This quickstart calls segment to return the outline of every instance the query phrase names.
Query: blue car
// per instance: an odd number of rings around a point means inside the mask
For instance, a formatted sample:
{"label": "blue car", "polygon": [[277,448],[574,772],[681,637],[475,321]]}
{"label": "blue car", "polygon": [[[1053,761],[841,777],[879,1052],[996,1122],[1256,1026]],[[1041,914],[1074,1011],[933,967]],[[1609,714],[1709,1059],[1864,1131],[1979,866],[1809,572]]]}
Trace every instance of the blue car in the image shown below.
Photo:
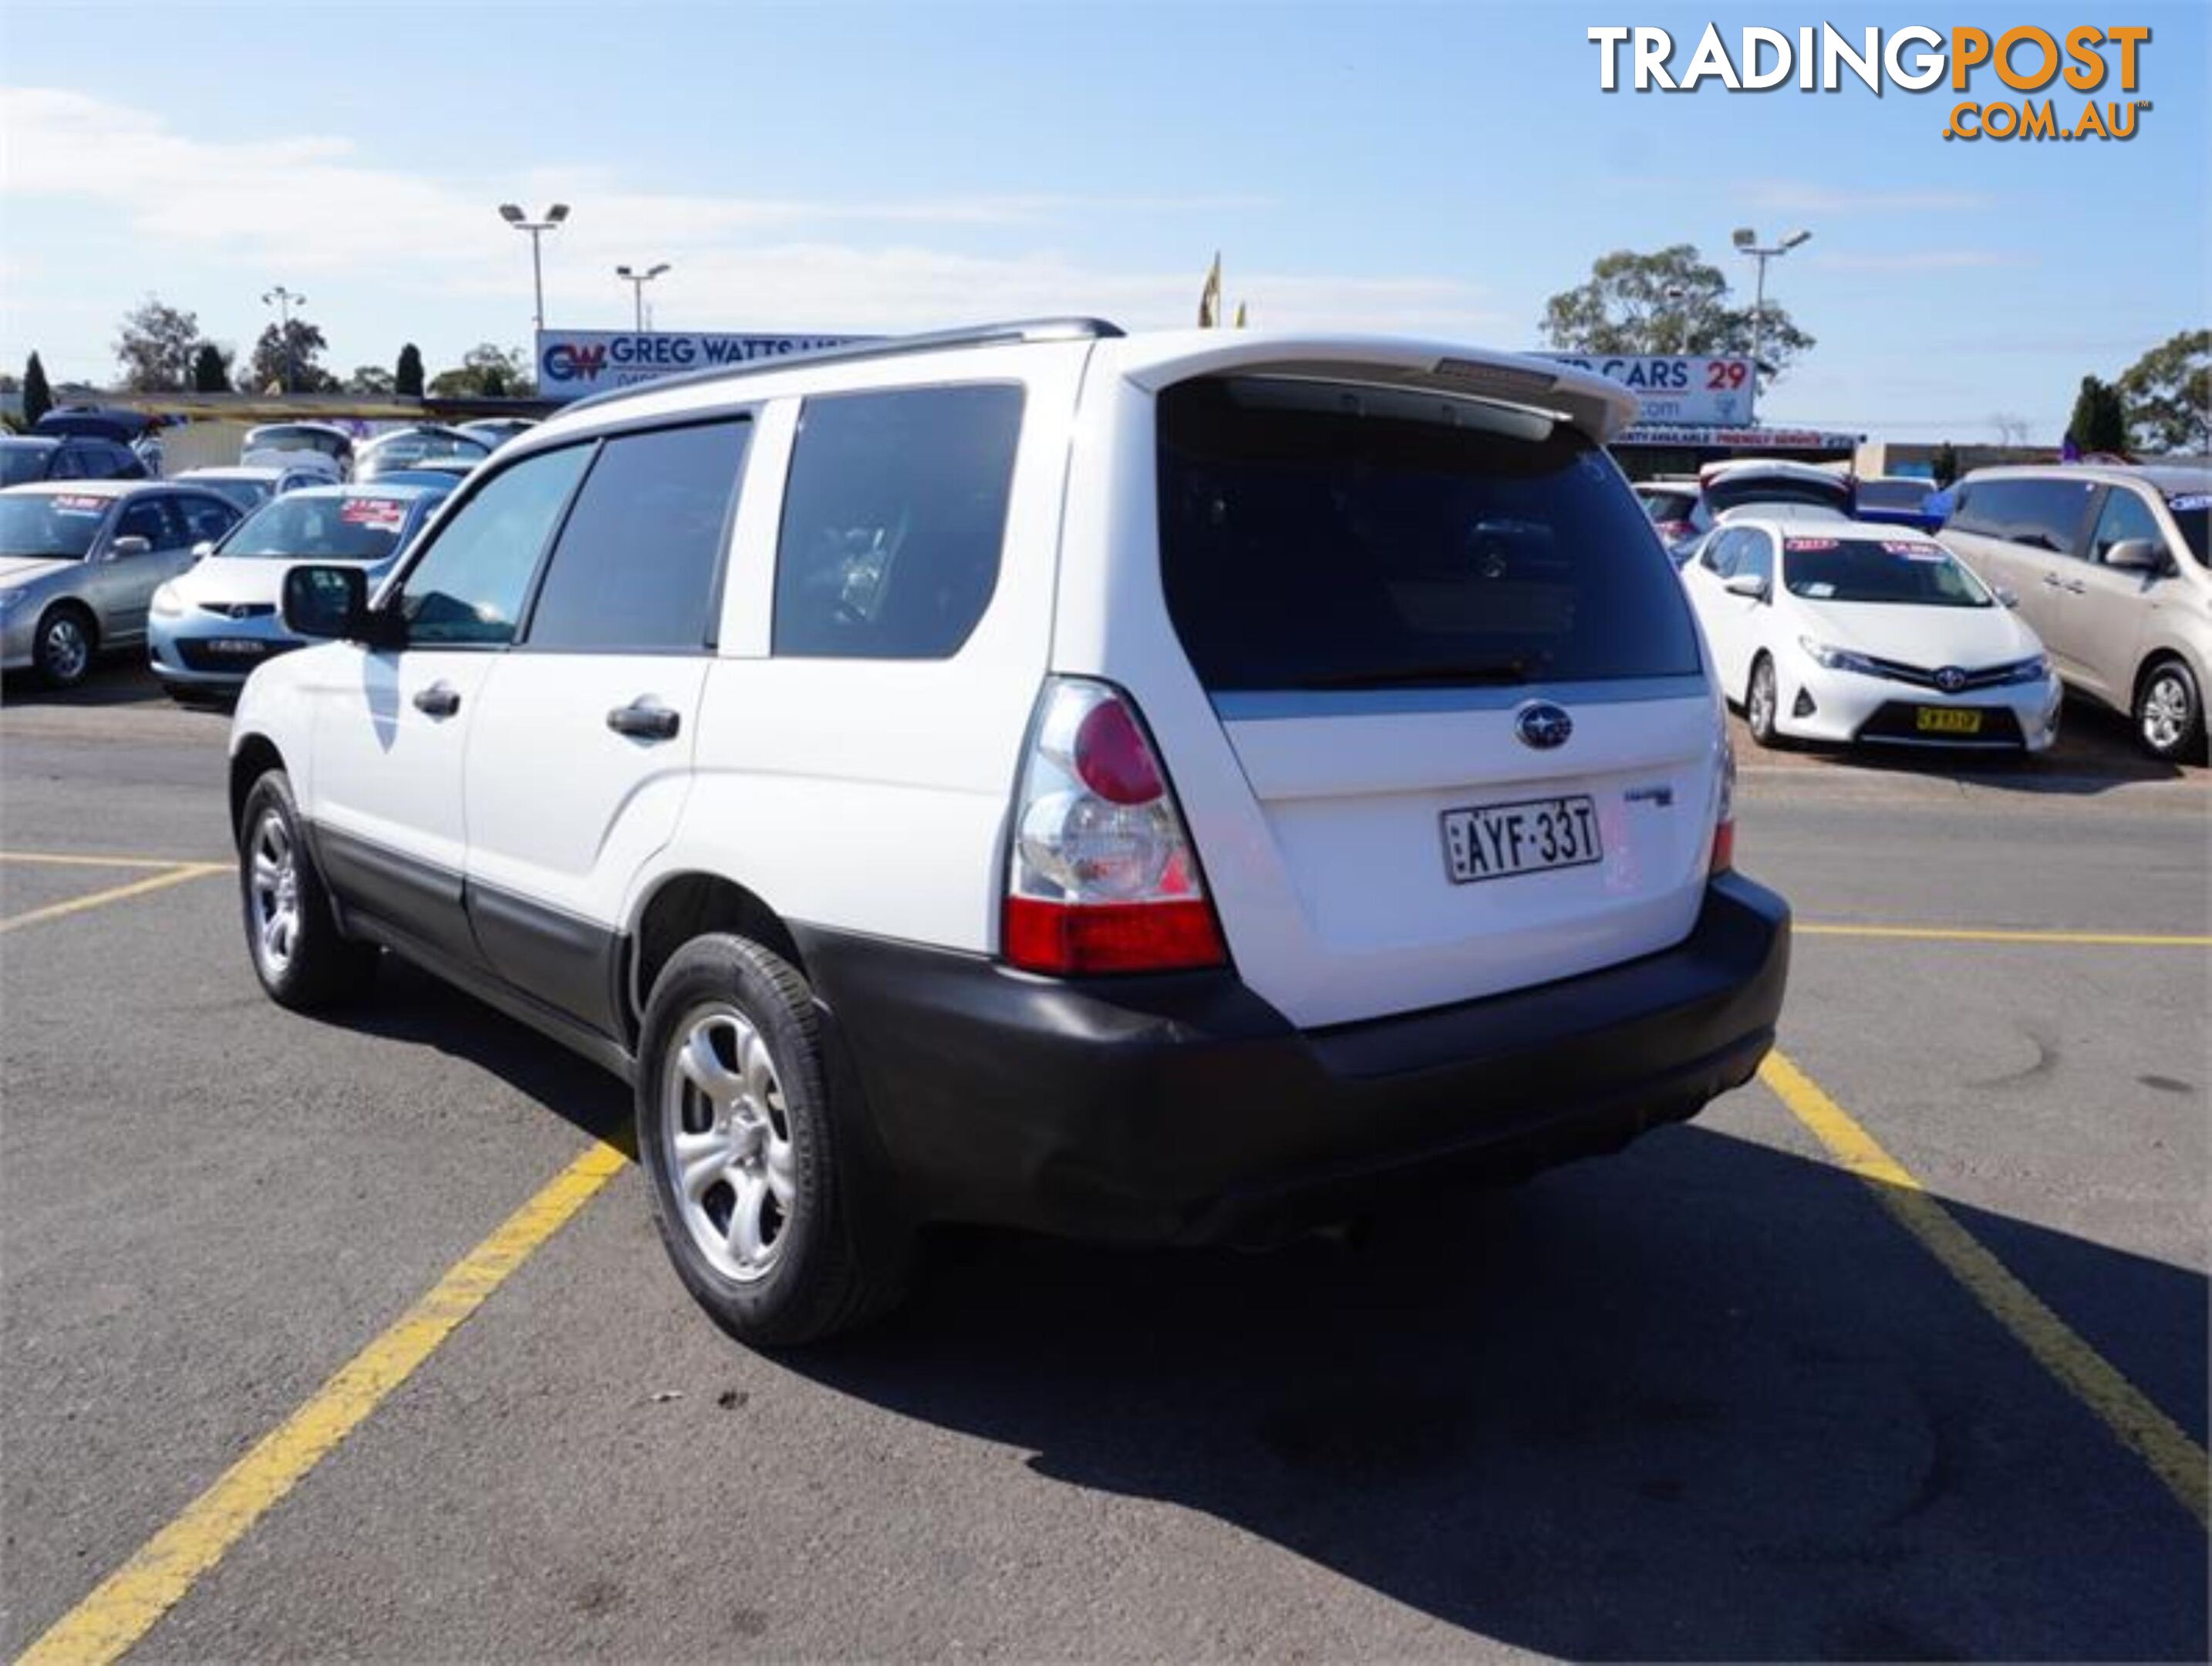
{"label": "blue car", "polygon": [[318,487],[292,491],[264,505],[203,554],[192,569],[161,587],[153,596],[148,631],[152,671],[173,697],[184,703],[233,698],[257,665],[307,643],[288,634],[278,611],[283,574],[295,562],[359,562],[375,585],[447,496],[451,487],[376,484]]}
{"label": "blue car", "polygon": [[1941,508],[1929,503],[1937,494],[1934,480],[1916,476],[1862,477],[1858,483],[1857,519],[1863,521],[1905,526],[1930,534],[1941,528],[1944,518]]}

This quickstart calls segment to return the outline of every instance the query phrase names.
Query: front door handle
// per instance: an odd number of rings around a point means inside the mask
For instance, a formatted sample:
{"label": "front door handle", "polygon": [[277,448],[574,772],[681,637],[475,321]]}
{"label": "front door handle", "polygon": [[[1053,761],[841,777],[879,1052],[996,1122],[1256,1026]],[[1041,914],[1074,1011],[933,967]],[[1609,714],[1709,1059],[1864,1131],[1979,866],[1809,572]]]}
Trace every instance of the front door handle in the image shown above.
{"label": "front door handle", "polygon": [[2063,581],[2063,587],[2074,595],[2086,595],[2086,585],[2081,581]]}
{"label": "front door handle", "polygon": [[2045,587],[2053,588],[2061,588],[2064,587],[2062,581],[2054,574],[2045,573],[2040,575],[2040,581]]}
{"label": "front door handle", "polygon": [[607,727],[617,733],[632,738],[655,741],[674,739],[680,731],[680,714],[676,711],[651,703],[643,696],[629,704],[610,710],[605,716]]}
{"label": "front door handle", "polygon": [[441,682],[420,690],[414,695],[412,702],[416,708],[433,718],[442,719],[454,714],[460,706],[460,695],[447,684]]}

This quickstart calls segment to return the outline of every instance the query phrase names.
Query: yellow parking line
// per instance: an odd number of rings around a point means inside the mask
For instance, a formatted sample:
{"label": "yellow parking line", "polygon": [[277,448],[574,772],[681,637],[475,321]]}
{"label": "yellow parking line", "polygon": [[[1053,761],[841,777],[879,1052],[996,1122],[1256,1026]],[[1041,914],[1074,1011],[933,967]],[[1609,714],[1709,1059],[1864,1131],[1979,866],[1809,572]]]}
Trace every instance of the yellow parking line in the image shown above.
{"label": "yellow parking line", "polygon": [[2208,1524],[2208,1457],[2204,1450],[2014,1275],[1853,1118],[1778,1049],[1760,1065],[1759,1077],[1842,1166],[1867,1183],[1882,1206],[2061,1383],[2100,1420],[2120,1443],[2136,1453],[2200,1523]]}
{"label": "yellow parking line", "polygon": [[623,1168],[627,1159],[612,1146],[595,1143],[450,1269],[416,1305],[349,1360],[290,1417],[264,1438],[182,1512],[19,1657],[17,1666],[112,1662],[133,1647],[220,1558],[424,1361],[505,1280]]}
{"label": "yellow parking line", "polygon": [[228,864],[191,863],[177,865],[149,877],[0,920],[0,933],[120,901],[212,874],[231,873]]}
{"label": "yellow parking line", "polygon": [[2060,930],[2022,930],[1996,928],[1963,928],[1796,921],[1791,929],[1798,935],[1848,937],[1914,940],[2154,947],[2212,947],[2212,935],[2106,933]]}
{"label": "yellow parking line", "polygon": [[186,859],[34,852],[0,852],[0,863],[15,863],[161,869],[199,865]]}

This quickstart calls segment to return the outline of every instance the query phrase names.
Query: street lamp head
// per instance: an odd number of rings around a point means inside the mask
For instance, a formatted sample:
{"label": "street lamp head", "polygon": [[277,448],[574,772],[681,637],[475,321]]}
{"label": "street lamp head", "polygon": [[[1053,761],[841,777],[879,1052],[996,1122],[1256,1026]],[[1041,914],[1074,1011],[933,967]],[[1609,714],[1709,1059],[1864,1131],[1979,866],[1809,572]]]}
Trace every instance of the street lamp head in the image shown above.
{"label": "street lamp head", "polygon": [[1795,248],[1809,240],[1813,234],[1809,230],[1800,228],[1786,234],[1780,240],[1780,247],[1785,250]]}
{"label": "street lamp head", "polygon": [[511,224],[520,224],[526,217],[523,210],[519,205],[511,203],[501,204],[497,210],[503,220]]}
{"label": "street lamp head", "polygon": [[556,203],[547,210],[546,220],[550,224],[557,226],[565,222],[570,212],[570,206],[564,203]]}
{"label": "street lamp head", "polygon": [[645,275],[648,279],[657,277],[672,269],[668,263],[660,263],[653,266]]}
{"label": "street lamp head", "polygon": [[1748,228],[1738,228],[1732,233],[1733,246],[1739,249],[1748,249],[1755,246],[1757,240],[1755,229]]}
{"label": "street lamp head", "polygon": [[630,280],[635,276],[631,268],[626,264],[619,264],[615,270],[616,274],[619,279]]}

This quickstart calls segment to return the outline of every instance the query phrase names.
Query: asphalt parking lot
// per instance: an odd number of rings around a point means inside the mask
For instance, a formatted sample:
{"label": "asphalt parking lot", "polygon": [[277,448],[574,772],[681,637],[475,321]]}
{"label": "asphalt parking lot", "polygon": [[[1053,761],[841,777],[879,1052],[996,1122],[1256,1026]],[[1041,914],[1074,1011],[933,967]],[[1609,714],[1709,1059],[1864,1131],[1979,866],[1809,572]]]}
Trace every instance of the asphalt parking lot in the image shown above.
{"label": "asphalt parking lot", "polygon": [[[737,1348],[696,1312],[661,1256],[635,1167],[594,1154],[627,1142],[625,1091],[492,1012],[398,967],[342,1023],[295,1018],[262,999],[239,940],[222,791],[223,719],[178,712],[119,672],[67,704],[10,690],[0,724],[0,1326],[9,1364],[0,1402],[0,1649],[77,1658],[1000,1657],[2204,1658],[2208,1089],[2212,895],[2205,777],[2135,768],[2109,731],[2071,718],[2063,757],[1962,781],[1932,769],[1745,756],[1739,863],[1790,897],[1801,922],[1779,1065],[1690,1124],[1514,1189],[1389,1217],[1356,1247],[1316,1243],[1269,1255],[1108,1253],[979,1232],[948,1236],[894,1321],[823,1351],[775,1360]],[[477,1283],[425,1332],[417,1304],[460,1268]],[[485,1253],[478,1248],[565,1173],[568,1189]],[[243,1457],[245,1475],[211,1509],[197,1502]]]}

